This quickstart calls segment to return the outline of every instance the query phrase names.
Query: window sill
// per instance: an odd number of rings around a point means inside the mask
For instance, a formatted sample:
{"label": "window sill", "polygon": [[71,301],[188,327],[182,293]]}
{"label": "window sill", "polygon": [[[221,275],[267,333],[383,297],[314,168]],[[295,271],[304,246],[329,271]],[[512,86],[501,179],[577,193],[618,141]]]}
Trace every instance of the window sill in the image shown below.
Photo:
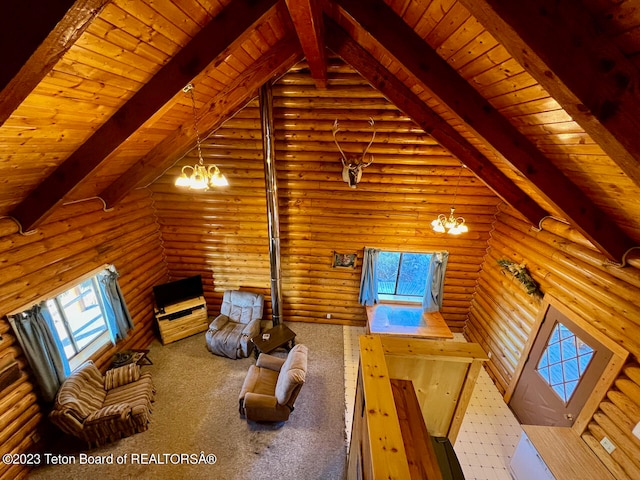
{"label": "window sill", "polygon": [[404,305],[408,305],[421,306],[423,300],[420,298],[405,296],[393,295],[379,294],[379,303],[390,304]]}
{"label": "window sill", "polygon": [[92,356],[106,346],[111,345],[111,341],[109,331],[105,331],[92,342],[84,348],[77,354],[69,360],[69,367],[72,372],[86,361],[91,359]]}

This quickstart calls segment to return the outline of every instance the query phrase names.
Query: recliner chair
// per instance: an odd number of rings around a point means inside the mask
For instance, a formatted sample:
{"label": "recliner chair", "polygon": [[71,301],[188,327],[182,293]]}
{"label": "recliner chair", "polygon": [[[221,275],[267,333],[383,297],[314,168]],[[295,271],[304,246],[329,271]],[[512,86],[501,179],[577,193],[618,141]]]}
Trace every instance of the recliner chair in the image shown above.
{"label": "recliner chair", "polygon": [[283,422],[287,420],[294,409],[294,404],[306,379],[308,356],[308,348],[302,344],[297,344],[289,353],[286,359],[273,356],[265,353],[261,353],[255,365],[251,365],[244,381],[239,397],[239,409],[241,417],[255,421]]}
{"label": "recliner chair", "polygon": [[260,333],[264,301],[263,295],[251,292],[235,290],[228,290],[224,292],[221,313],[210,324],[206,336],[207,348],[214,354],[234,359],[248,357],[253,349],[253,343],[249,340]]}

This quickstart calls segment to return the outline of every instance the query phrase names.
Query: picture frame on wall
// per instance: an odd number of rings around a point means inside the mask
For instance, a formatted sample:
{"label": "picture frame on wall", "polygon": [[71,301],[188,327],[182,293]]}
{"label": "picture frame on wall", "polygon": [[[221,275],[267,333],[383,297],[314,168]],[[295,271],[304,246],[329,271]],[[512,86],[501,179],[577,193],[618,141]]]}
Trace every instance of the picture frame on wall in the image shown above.
{"label": "picture frame on wall", "polygon": [[357,257],[357,253],[340,253],[333,251],[333,259],[332,266],[333,268],[354,269],[356,265]]}

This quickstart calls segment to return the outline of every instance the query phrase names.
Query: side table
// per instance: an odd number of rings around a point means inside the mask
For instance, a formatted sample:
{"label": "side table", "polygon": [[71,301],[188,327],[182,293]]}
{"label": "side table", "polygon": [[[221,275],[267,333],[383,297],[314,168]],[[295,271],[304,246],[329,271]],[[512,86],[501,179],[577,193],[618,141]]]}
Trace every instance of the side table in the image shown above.
{"label": "side table", "polygon": [[153,365],[152,361],[147,356],[150,350],[146,349],[129,349],[116,353],[113,357],[109,369],[120,367],[131,363],[135,363],[139,365]]}
{"label": "side table", "polygon": [[254,352],[256,359],[260,353],[270,353],[280,347],[285,347],[288,351],[292,349],[295,344],[295,339],[296,335],[293,331],[283,324],[280,324],[252,338],[251,340],[255,347]]}

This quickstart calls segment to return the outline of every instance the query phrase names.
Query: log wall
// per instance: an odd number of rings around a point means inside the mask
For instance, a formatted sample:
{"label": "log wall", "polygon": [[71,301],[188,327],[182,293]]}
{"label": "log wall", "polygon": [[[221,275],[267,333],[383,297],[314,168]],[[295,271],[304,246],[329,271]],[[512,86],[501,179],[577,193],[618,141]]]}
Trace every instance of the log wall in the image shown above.
{"label": "log wall", "polygon": [[[28,363],[5,315],[24,306],[31,306],[37,299],[106,263],[115,265],[120,274],[119,282],[136,326],[128,338],[116,348],[145,348],[154,337],[151,286],[166,281],[167,276],[157,224],[149,192],[138,190],[112,211],[104,212],[99,201],[91,200],[63,207],[33,234],[21,235],[12,219],[0,219],[0,265],[2,273],[0,280],[0,368],[15,361],[20,365],[20,378],[4,389],[0,395],[0,455],[7,453],[21,453],[37,448],[39,440],[47,429],[44,419],[48,412],[39,403],[36,386],[32,380]],[[0,464],[0,478],[19,478],[27,474],[23,467]],[[114,346],[96,353],[94,360],[99,367],[105,367],[116,350]]]}
{"label": "log wall", "polygon": [[[508,210],[498,215],[491,235],[490,244],[474,294],[465,333],[470,340],[480,343],[493,356],[487,366],[490,374],[501,391],[506,392],[512,379],[525,344],[542,304],[540,300],[527,294],[521,284],[510,275],[503,275],[497,260],[503,258],[525,264],[535,280],[540,283],[541,290],[559,300],[575,314],[588,322],[631,354],[621,374],[603,400],[582,436],[587,443],[619,479],[640,478],[640,441],[632,436],[631,430],[640,419],[640,339],[637,334],[640,323],[640,262],[632,259],[624,269],[613,265],[591,247],[586,240],[566,225],[553,219],[545,219],[542,231],[535,232],[512,211]],[[599,442],[606,435],[618,448],[609,456]]]}
{"label": "log wall", "polygon": [[[425,252],[447,250],[450,254],[445,286],[443,316],[453,330],[462,330],[499,199],[454,158],[349,68],[334,60],[330,72],[329,89],[317,91],[304,63],[294,68],[274,85],[274,122],[280,217],[283,301],[283,319],[292,321],[327,322],[364,325],[366,319],[365,310],[358,302],[362,255],[365,246],[398,251]],[[229,179],[230,187],[202,193],[180,190],[172,184],[183,165],[196,163],[192,152],[151,186],[159,217],[169,271],[173,279],[201,273],[205,282],[208,307],[217,310],[224,289],[243,288],[264,293],[267,299],[266,310],[270,314],[268,243],[261,136],[258,103],[253,101],[202,143],[206,162],[215,162]],[[365,169],[358,188],[351,188],[341,180],[342,164],[330,130],[335,120],[340,120],[339,144],[348,156],[362,154],[371,137],[370,117],[375,120],[376,138],[370,150],[375,162]],[[432,232],[430,222],[440,213],[450,213],[460,172],[459,187],[455,200],[456,212],[465,217],[471,232],[456,238]],[[332,269],[333,252],[358,254],[356,269]]]}

